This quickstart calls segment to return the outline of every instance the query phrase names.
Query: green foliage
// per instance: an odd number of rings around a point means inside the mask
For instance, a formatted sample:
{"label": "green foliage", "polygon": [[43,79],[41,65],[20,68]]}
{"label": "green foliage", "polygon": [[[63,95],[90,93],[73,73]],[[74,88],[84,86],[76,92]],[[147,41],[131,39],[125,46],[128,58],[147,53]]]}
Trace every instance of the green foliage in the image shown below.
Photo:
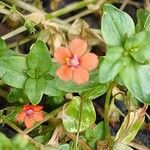
{"label": "green foliage", "polygon": [[149,62],[150,58],[150,32],[143,31],[143,32],[138,33],[133,36],[130,36],[132,37],[126,39],[125,44],[124,46],[126,51],[129,51],[130,55],[135,59],[135,61],[140,63]]}
{"label": "green foliage", "polygon": [[[84,101],[83,99],[81,103],[81,101],[80,97],[74,97],[71,102],[68,103],[65,107],[63,111],[63,117],[62,115],[63,124],[66,130],[70,132],[77,132],[79,123],[79,121],[82,121],[80,123],[80,131],[82,131],[86,129],[95,122],[96,116],[95,112],[94,107],[91,101],[90,100]],[[82,109],[80,109],[80,105],[82,105]],[[81,116],[81,120],[80,120],[80,116]],[[81,104],[82,102],[84,104]]]}
{"label": "green foliage", "polygon": [[64,145],[60,145],[58,149],[59,150],[71,150],[69,148],[69,144],[62,144]]}
{"label": "green foliage", "polygon": [[108,85],[106,84],[97,84],[99,85],[94,85],[96,86],[88,90],[86,90],[83,92],[81,94],[82,99],[92,100],[95,99],[100,96],[104,94],[106,91],[108,87]]}
{"label": "green foliage", "polygon": [[92,130],[92,128],[88,128],[85,132],[85,134],[86,142],[91,146],[93,150],[96,150],[96,144],[98,140],[103,140],[105,136],[104,129],[104,122],[100,122],[100,123],[96,125],[96,128],[95,126]]}
{"label": "green foliage", "polygon": [[[149,100],[150,93],[149,88],[150,82],[149,77],[150,79],[150,64],[146,65],[141,65],[137,64],[132,61],[120,72],[120,76],[124,84],[133,95],[139,100],[145,103],[150,104],[150,98]],[[130,77],[129,75],[130,72]]]}
{"label": "green foliage", "polygon": [[0,133],[0,149],[7,150],[37,150],[37,147],[29,141],[29,137],[28,139],[24,134],[24,136],[22,135],[18,135],[16,136],[12,139],[11,140],[7,138],[4,134]]}
{"label": "green foliage", "polygon": [[0,45],[1,51],[3,49],[7,49],[7,46],[5,42],[3,42],[5,41],[0,38]]}
{"label": "green foliage", "polygon": [[146,28],[147,28],[148,25],[149,27],[148,22],[149,21],[146,21],[149,15],[150,15],[149,11],[141,9],[138,9],[137,12],[137,19],[138,21],[136,27],[136,32],[140,32],[144,30]]}
{"label": "green foliage", "polygon": [[121,11],[113,6],[109,4],[105,4],[104,9],[104,14],[102,18],[102,34],[105,41],[107,45],[106,55],[101,61],[99,71],[99,78],[101,83],[106,83],[117,78],[118,85],[122,80],[123,85],[125,85],[130,92],[139,100],[145,103],[150,104],[149,96],[150,92],[148,89],[149,83],[148,79],[150,76],[149,68],[150,52],[150,34],[146,28],[150,25],[149,21],[149,15],[144,12],[139,12],[138,17],[141,19],[141,16],[145,15],[145,22],[144,20],[139,20],[138,25],[138,29],[139,33],[135,33],[134,29],[134,25],[132,20],[126,13]]}
{"label": "green foliage", "polygon": [[55,83],[56,81],[56,79],[51,79],[53,80],[46,80],[46,86],[45,84],[44,94],[51,96],[60,96],[64,94],[64,92],[58,89]]}
{"label": "green foliage", "polygon": [[1,38],[0,43],[0,48],[1,46],[0,53],[0,76],[3,81],[7,84],[14,87],[18,88],[22,88],[25,81],[27,77],[25,74],[26,70],[27,70],[26,59],[25,57],[18,54],[7,48],[7,47],[4,41]]}
{"label": "green foliage", "polygon": [[34,104],[38,104],[42,98],[45,87],[45,79],[44,77],[36,78],[32,78],[30,77],[26,80],[25,85],[25,92],[30,100],[31,103]]}
{"label": "green foliage", "polygon": [[0,149],[3,150],[12,150],[12,145],[10,141],[4,134],[0,133]]}
{"label": "green foliage", "polygon": [[124,12],[118,9],[112,5],[108,4],[105,4],[104,7],[104,13],[102,17],[101,27],[102,33],[102,35],[104,39],[106,44],[109,45],[113,45],[113,46],[117,45],[122,45],[124,41],[126,36],[128,37],[135,33],[135,30],[134,23],[130,16]]}
{"label": "green foliage", "polygon": [[37,41],[31,48],[31,49],[27,57],[27,63],[29,71],[28,74],[30,76],[33,78],[37,78],[41,76],[49,71],[51,66],[51,59],[50,54],[47,47],[44,42],[40,41]]}
{"label": "green foliage", "polygon": [[12,88],[8,96],[7,97],[8,102],[12,103],[13,102],[17,102],[18,101],[22,103],[26,102],[28,98],[27,97],[23,90],[23,89]]}
{"label": "green foliage", "polygon": [[86,83],[81,85],[78,85],[71,81],[67,82],[65,82],[59,79],[57,79],[56,84],[57,87],[61,90],[67,92],[75,92],[82,93],[84,91],[89,90],[96,87],[97,85],[98,87],[100,83],[97,82],[99,82],[98,79],[98,70],[94,70],[96,71],[91,72],[90,76],[90,80]]}

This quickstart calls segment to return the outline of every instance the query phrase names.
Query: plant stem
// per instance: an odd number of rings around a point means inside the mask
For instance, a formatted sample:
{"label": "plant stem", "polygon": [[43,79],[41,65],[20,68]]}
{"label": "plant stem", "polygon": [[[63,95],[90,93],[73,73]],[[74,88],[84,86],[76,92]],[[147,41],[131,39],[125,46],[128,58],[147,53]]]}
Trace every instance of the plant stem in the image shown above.
{"label": "plant stem", "polygon": [[0,13],[5,15],[9,15],[10,13],[10,11],[4,8],[0,8]]}
{"label": "plant stem", "polygon": [[38,9],[32,5],[29,4],[24,2],[25,1],[17,0],[6,0],[6,1],[16,5],[17,6],[21,8],[30,12],[35,12],[40,10]]}
{"label": "plant stem", "polygon": [[16,9],[3,2],[0,1],[0,5],[1,4],[7,7],[12,10],[18,14],[25,20],[26,20],[25,16]]}
{"label": "plant stem", "polygon": [[[65,22],[69,22],[73,21],[78,18],[80,18],[84,16],[88,15],[97,11],[101,8],[101,7],[106,1],[107,0],[102,0],[100,1],[94,5],[98,8],[94,9],[95,10],[91,9],[87,9],[83,11],[78,13],[78,14],[72,16],[64,20]],[[97,7],[97,6],[98,6],[99,7]]]}
{"label": "plant stem", "polygon": [[104,119],[105,127],[105,132],[106,136],[105,137],[107,141],[109,146],[110,146],[111,134],[110,135],[109,121],[109,108],[111,96],[112,89],[114,85],[113,83],[110,83],[109,87],[106,94],[105,105]]}
{"label": "plant stem", "polygon": [[36,38],[38,34],[34,34],[32,35],[28,36],[30,37],[24,38],[19,41],[14,42],[8,45],[9,48],[15,48],[13,47],[18,46],[26,43]]}
{"label": "plant stem", "polygon": [[80,129],[82,117],[83,106],[83,102],[84,102],[82,98],[81,97],[81,101],[79,111],[79,120],[77,129],[77,133],[75,146],[75,150],[79,149],[78,148],[78,143],[79,139]]}
{"label": "plant stem", "polygon": [[51,112],[47,115],[46,116],[43,121],[38,123],[32,127],[28,129],[26,129],[25,128],[24,133],[28,134],[29,133],[43,123],[47,121],[57,115],[62,109],[62,107],[60,107]]}
{"label": "plant stem", "polygon": [[[82,148],[84,150],[92,150],[90,146],[82,140],[80,138],[78,139],[78,143]],[[74,133],[70,133],[66,131],[65,134],[73,140],[75,141],[76,139],[76,135]]]}
{"label": "plant stem", "polygon": [[85,10],[75,15],[68,18],[63,21],[67,22],[71,22],[78,18],[80,18],[89,14],[93,13],[95,11],[89,10]]}
{"label": "plant stem", "polygon": [[67,13],[80,9],[85,7],[89,4],[96,2],[96,0],[87,0],[85,1],[77,2],[70,4],[65,7],[54,12],[50,13],[46,15],[46,19],[49,19],[61,16]]}
{"label": "plant stem", "polygon": [[5,40],[14,36],[18,34],[27,30],[24,26],[22,26],[13,31],[8,33],[8,34],[5,35],[1,37],[4,41]]}
{"label": "plant stem", "polygon": [[0,118],[7,124],[11,127],[16,131],[22,134],[24,134],[24,132],[18,127],[10,121],[0,113]]}
{"label": "plant stem", "polygon": [[16,131],[21,134],[27,137],[30,141],[31,142],[37,146],[38,147],[44,146],[43,145],[37,142],[33,139],[24,133],[24,131],[23,131],[18,127],[10,121],[0,113],[0,118],[7,124]]}

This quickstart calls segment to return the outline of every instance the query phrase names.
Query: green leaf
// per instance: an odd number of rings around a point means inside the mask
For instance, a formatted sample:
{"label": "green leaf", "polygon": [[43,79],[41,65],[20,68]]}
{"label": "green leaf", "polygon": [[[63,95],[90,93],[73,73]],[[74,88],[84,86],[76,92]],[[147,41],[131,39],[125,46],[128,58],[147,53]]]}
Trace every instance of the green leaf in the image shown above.
{"label": "green leaf", "polygon": [[87,142],[89,146],[91,146],[93,150],[96,150],[96,142],[99,140],[103,140],[105,136],[104,129],[104,122],[100,122],[96,127],[92,129],[90,128],[85,131],[85,137],[87,141],[85,142]]}
{"label": "green leaf", "polygon": [[0,40],[0,50],[4,49],[8,49],[8,48],[5,42],[1,37]]}
{"label": "green leaf", "polygon": [[135,31],[134,23],[131,17],[126,13],[118,9],[112,5],[110,4],[105,4],[104,7],[104,13],[102,17],[101,29],[103,38],[107,45],[123,45],[123,43],[125,39],[125,37],[129,37],[136,32]]}
{"label": "green leaf", "polygon": [[145,23],[146,19],[150,13],[149,12],[149,11],[142,9],[138,9],[137,12],[137,19],[138,21],[136,27],[136,32],[140,32],[144,30],[145,28]]}
{"label": "green leaf", "polygon": [[37,150],[36,144],[35,146],[34,144],[30,142],[29,137],[28,139],[25,135],[19,134],[13,138],[12,141],[13,146],[13,150]]}
{"label": "green leaf", "polygon": [[[77,132],[79,121],[80,112],[81,113],[81,117],[80,132],[86,129],[95,122],[96,116],[95,112],[94,107],[91,101],[88,100],[86,101],[83,100],[83,106],[82,110],[80,110],[80,107],[81,101],[80,97],[74,97],[71,102],[70,102],[66,105],[64,109],[62,118],[63,122],[63,124],[65,128],[68,132]],[[81,112],[79,111],[82,111],[82,114]]]}
{"label": "green leaf", "polygon": [[123,66],[123,62],[122,59],[112,60],[114,59],[107,59],[107,58],[103,60],[100,65],[99,72],[99,78],[101,83],[106,83],[111,80],[114,79],[115,76],[119,73]]}
{"label": "green leaf", "polygon": [[35,105],[39,103],[42,98],[44,91],[46,83],[44,82],[46,82],[44,78],[45,77],[41,77],[36,79],[32,78],[28,78],[25,83],[25,92],[27,95],[31,103]]}
{"label": "green leaf", "polygon": [[59,150],[71,150],[69,148],[69,144],[62,144],[64,145],[60,145],[58,149]]}
{"label": "green leaf", "polygon": [[64,92],[58,89],[55,84],[56,80],[54,79],[52,80],[46,80],[46,84],[44,92],[44,94],[51,96],[61,96]]}
{"label": "green leaf", "polygon": [[125,47],[126,51],[130,51],[129,52],[137,62],[144,63],[145,61],[149,61],[150,59],[150,37],[149,39],[150,35],[150,32],[144,31],[139,33],[138,33],[131,37],[127,39],[125,43]]}
{"label": "green leaf", "polygon": [[122,57],[124,51],[125,51],[123,47],[119,46],[107,46],[106,51],[106,58],[109,59],[117,60],[118,58]]}
{"label": "green leaf", "polygon": [[120,46],[107,46],[106,56],[105,58],[101,60],[100,64],[99,73],[100,82],[102,83],[106,83],[111,80],[119,73],[123,66],[123,61],[121,57],[122,57],[124,50],[125,49]]}
{"label": "green leaf", "polygon": [[18,101],[23,103],[27,101],[27,97],[23,90],[23,89],[12,88],[8,96],[7,97],[8,102],[10,102],[10,103]]}
{"label": "green leaf", "polygon": [[[24,84],[24,83],[27,78],[26,74],[27,70],[26,58],[22,56],[11,56],[9,53],[8,55],[1,51],[0,52],[0,76],[5,83],[13,87],[18,88],[23,88]],[[1,56],[1,52],[3,53]]]}
{"label": "green leaf", "polygon": [[145,21],[144,27],[146,31],[150,31],[150,12]]}
{"label": "green leaf", "polygon": [[81,92],[81,97],[84,99],[92,100],[95,99],[100,96],[104,94],[106,91],[108,87],[108,85],[106,84],[99,84],[89,90],[85,91],[82,93]]}
{"label": "green leaf", "polygon": [[3,150],[13,150],[12,147],[12,145],[10,141],[4,134],[0,133],[0,149]]}
{"label": "green leaf", "polygon": [[121,78],[124,84],[128,89],[136,98],[142,102],[149,104],[150,104],[150,87],[149,89],[150,83],[150,65],[140,65],[132,61],[120,72]]}
{"label": "green leaf", "polygon": [[[72,140],[69,144],[69,150],[75,150],[76,148],[76,142]],[[78,147],[77,150],[83,150],[79,144],[78,143]],[[86,148],[85,147],[85,149],[86,149]]]}
{"label": "green leaf", "polygon": [[137,110],[133,112],[129,112],[129,114],[125,117],[124,121],[121,126],[115,138],[115,143],[120,143],[120,142],[124,144],[129,144],[135,137],[141,127],[144,122],[145,118],[145,112],[146,110],[144,106],[143,108],[137,109]]}
{"label": "green leaf", "polygon": [[84,91],[89,90],[93,88],[99,84],[98,81],[99,83],[98,79],[99,81],[98,76],[98,70],[94,70],[96,71],[91,72],[89,81],[87,83],[80,85],[78,85],[71,81],[67,82],[60,80],[62,79],[57,79],[55,84],[57,85],[55,86],[59,88],[57,89],[59,89],[66,92],[78,92],[80,93]]}
{"label": "green leaf", "polygon": [[51,66],[51,59],[50,54],[47,47],[45,43],[41,41],[37,41],[31,48],[30,52],[27,57],[27,63],[29,71],[28,70],[28,75],[33,78],[39,78],[37,77],[41,76],[49,71]]}
{"label": "green leaf", "polygon": [[23,108],[15,106],[13,107],[9,107],[9,109],[7,109],[7,115],[6,116],[7,120],[14,122],[14,121],[16,118],[16,117],[18,114],[19,113],[23,110],[21,109]]}

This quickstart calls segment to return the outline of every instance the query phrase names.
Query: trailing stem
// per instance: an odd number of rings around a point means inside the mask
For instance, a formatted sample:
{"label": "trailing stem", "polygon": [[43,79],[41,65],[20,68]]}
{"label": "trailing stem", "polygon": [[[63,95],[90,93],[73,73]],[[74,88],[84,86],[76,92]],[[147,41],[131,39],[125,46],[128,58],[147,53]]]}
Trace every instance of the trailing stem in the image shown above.
{"label": "trailing stem", "polygon": [[82,98],[81,97],[81,101],[79,111],[79,120],[77,130],[76,142],[75,146],[75,150],[78,150],[78,143],[79,139],[80,129],[82,117],[83,106],[83,102],[84,102]]}
{"label": "trailing stem", "polygon": [[108,143],[108,144],[110,148],[111,136],[109,126],[109,114],[110,102],[112,89],[114,85],[113,83],[110,83],[109,87],[106,94],[105,105],[104,119],[105,127],[105,132],[106,136],[105,137]]}

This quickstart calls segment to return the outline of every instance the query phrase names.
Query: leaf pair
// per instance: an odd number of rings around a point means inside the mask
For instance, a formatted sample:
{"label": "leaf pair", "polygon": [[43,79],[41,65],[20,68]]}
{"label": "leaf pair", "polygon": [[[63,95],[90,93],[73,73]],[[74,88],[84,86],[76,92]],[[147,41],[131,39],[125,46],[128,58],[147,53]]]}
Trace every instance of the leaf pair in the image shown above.
{"label": "leaf pair", "polygon": [[10,98],[12,102],[12,97],[17,96],[16,94],[20,92],[19,90],[22,89],[28,97],[31,103],[34,104],[38,104],[42,98],[43,94],[46,94],[52,96],[60,96],[62,93],[62,91],[58,90],[54,83],[54,78],[51,74],[50,76],[51,64],[51,59],[50,54],[47,47],[44,42],[40,41],[38,41],[32,46],[30,51],[28,55],[24,56],[13,51],[9,49],[8,48],[3,40],[1,38],[0,43],[0,76],[3,81],[7,84],[17,89],[14,92],[14,89],[9,97]]}
{"label": "leaf pair", "polygon": [[150,74],[149,70],[150,66],[150,32],[147,31],[145,27],[148,27],[148,20],[146,19],[143,30],[141,31],[142,27],[142,23],[138,23],[139,33],[136,33],[134,23],[130,16],[124,12],[109,4],[105,4],[104,9],[104,14],[102,18],[102,24],[101,28],[103,37],[107,46],[106,55],[101,61],[99,72],[99,76],[101,84],[102,83],[106,83],[111,81],[112,80],[116,80],[120,85],[120,83],[126,86],[131,93],[139,100],[145,103],[150,104],[150,100],[149,98],[150,92],[148,87],[150,86],[150,82],[148,80]]}

